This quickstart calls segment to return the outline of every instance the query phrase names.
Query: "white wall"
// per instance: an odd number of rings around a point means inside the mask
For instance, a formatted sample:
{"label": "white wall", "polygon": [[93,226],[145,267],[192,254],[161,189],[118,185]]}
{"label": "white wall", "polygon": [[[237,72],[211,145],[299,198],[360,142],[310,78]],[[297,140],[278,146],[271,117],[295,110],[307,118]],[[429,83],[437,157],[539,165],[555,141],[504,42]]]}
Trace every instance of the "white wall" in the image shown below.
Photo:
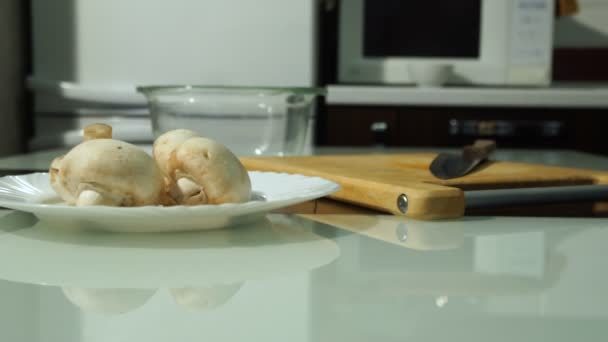
{"label": "white wall", "polygon": [[581,10],[577,15],[558,19],[556,24],[555,39],[555,43],[556,47],[608,47],[608,0],[579,0]]}
{"label": "white wall", "polygon": [[174,1],[148,0],[54,0],[33,0],[35,76],[45,79],[71,81],[88,84],[126,86],[145,83],[261,84],[306,86],[314,83],[315,46],[314,42],[315,0],[178,0]]}

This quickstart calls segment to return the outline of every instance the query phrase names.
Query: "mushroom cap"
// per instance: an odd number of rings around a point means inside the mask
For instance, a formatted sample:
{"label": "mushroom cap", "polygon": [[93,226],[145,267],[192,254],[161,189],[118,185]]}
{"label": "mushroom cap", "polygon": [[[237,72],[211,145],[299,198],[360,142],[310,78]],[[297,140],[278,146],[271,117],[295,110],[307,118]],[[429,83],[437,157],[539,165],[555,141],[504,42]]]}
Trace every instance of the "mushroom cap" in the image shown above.
{"label": "mushroom cap", "polygon": [[153,155],[157,162],[159,169],[166,175],[170,175],[171,171],[169,168],[169,160],[172,152],[182,143],[191,138],[200,136],[196,132],[185,129],[177,129],[175,130],[169,131],[163,134],[156,139],[153,146]]}
{"label": "mushroom cap", "polygon": [[112,139],[94,139],[79,144],[64,156],[55,160],[51,166],[51,185],[68,204],[74,204],[82,191],[91,190],[102,192],[114,196],[119,200],[118,205],[131,206],[153,205],[158,204],[164,186],[163,177],[154,160],[145,152],[132,144]]}
{"label": "mushroom cap", "polygon": [[182,142],[172,153],[168,165],[175,180],[184,177],[188,178],[200,185],[207,199],[207,204],[236,203],[250,201],[251,192],[251,183],[248,173],[237,157],[225,146],[210,139],[199,137],[194,137]]}

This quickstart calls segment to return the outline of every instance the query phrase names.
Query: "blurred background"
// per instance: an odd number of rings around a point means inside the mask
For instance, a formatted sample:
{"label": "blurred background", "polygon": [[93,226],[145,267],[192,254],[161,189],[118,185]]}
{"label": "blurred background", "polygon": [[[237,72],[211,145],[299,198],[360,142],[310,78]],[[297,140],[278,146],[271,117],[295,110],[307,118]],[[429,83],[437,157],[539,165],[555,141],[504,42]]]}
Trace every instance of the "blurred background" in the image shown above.
{"label": "blurred background", "polygon": [[[192,84],[327,87],[329,95],[318,102],[305,144],[312,146],[386,146],[431,147],[460,146],[481,137],[495,139],[500,147],[573,149],[608,155],[608,145],[604,141],[608,118],[608,2],[601,0],[466,0],[454,5],[453,1],[335,0],[178,0],[174,1],[114,0],[3,0],[0,4],[0,156],[73,145],[80,141],[81,129],[90,122],[112,123],[117,138],[140,144],[150,144],[153,138],[145,97],[135,91],[135,85],[164,84]],[[422,63],[433,65],[439,62],[452,66],[452,74],[444,81],[431,87],[420,87],[411,66]]]}

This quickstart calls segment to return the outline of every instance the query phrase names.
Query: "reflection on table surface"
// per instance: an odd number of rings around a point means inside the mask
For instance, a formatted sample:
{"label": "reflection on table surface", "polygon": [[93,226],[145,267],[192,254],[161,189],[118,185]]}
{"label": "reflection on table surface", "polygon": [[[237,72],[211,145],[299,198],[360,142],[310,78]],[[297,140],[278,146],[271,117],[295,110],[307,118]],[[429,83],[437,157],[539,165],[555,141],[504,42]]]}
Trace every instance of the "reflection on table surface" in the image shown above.
{"label": "reflection on table surface", "polygon": [[0,214],[0,336],[7,341],[195,341],[206,340],[229,341],[405,341],[573,341],[604,341],[608,333],[608,297],[604,294],[608,279],[604,260],[607,256],[608,221],[595,219],[468,218],[453,221],[423,222],[388,216],[325,215],[295,216],[274,214],[254,224],[207,232],[172,234],[115,234],[51,229],[28,214],[7,211]]}

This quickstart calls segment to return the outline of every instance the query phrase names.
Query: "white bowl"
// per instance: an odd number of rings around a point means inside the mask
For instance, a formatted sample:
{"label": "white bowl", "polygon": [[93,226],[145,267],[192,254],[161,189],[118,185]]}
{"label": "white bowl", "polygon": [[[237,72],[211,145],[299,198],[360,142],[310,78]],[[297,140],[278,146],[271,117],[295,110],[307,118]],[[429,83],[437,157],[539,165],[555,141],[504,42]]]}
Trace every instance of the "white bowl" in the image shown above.
{"label": "white bowl", "polygon": [[191,129],[201,135],[221,142],[238,156],[271,155],[299,155],[304,153],[306,135],[314,112],[316,97],[325,95],[325,89],[317,88],[210,86],[184,85],[186,86],[148,86],[136,88],[147,97],[152,123],[153,133],[155,138],[172,129],[185,128]]}

